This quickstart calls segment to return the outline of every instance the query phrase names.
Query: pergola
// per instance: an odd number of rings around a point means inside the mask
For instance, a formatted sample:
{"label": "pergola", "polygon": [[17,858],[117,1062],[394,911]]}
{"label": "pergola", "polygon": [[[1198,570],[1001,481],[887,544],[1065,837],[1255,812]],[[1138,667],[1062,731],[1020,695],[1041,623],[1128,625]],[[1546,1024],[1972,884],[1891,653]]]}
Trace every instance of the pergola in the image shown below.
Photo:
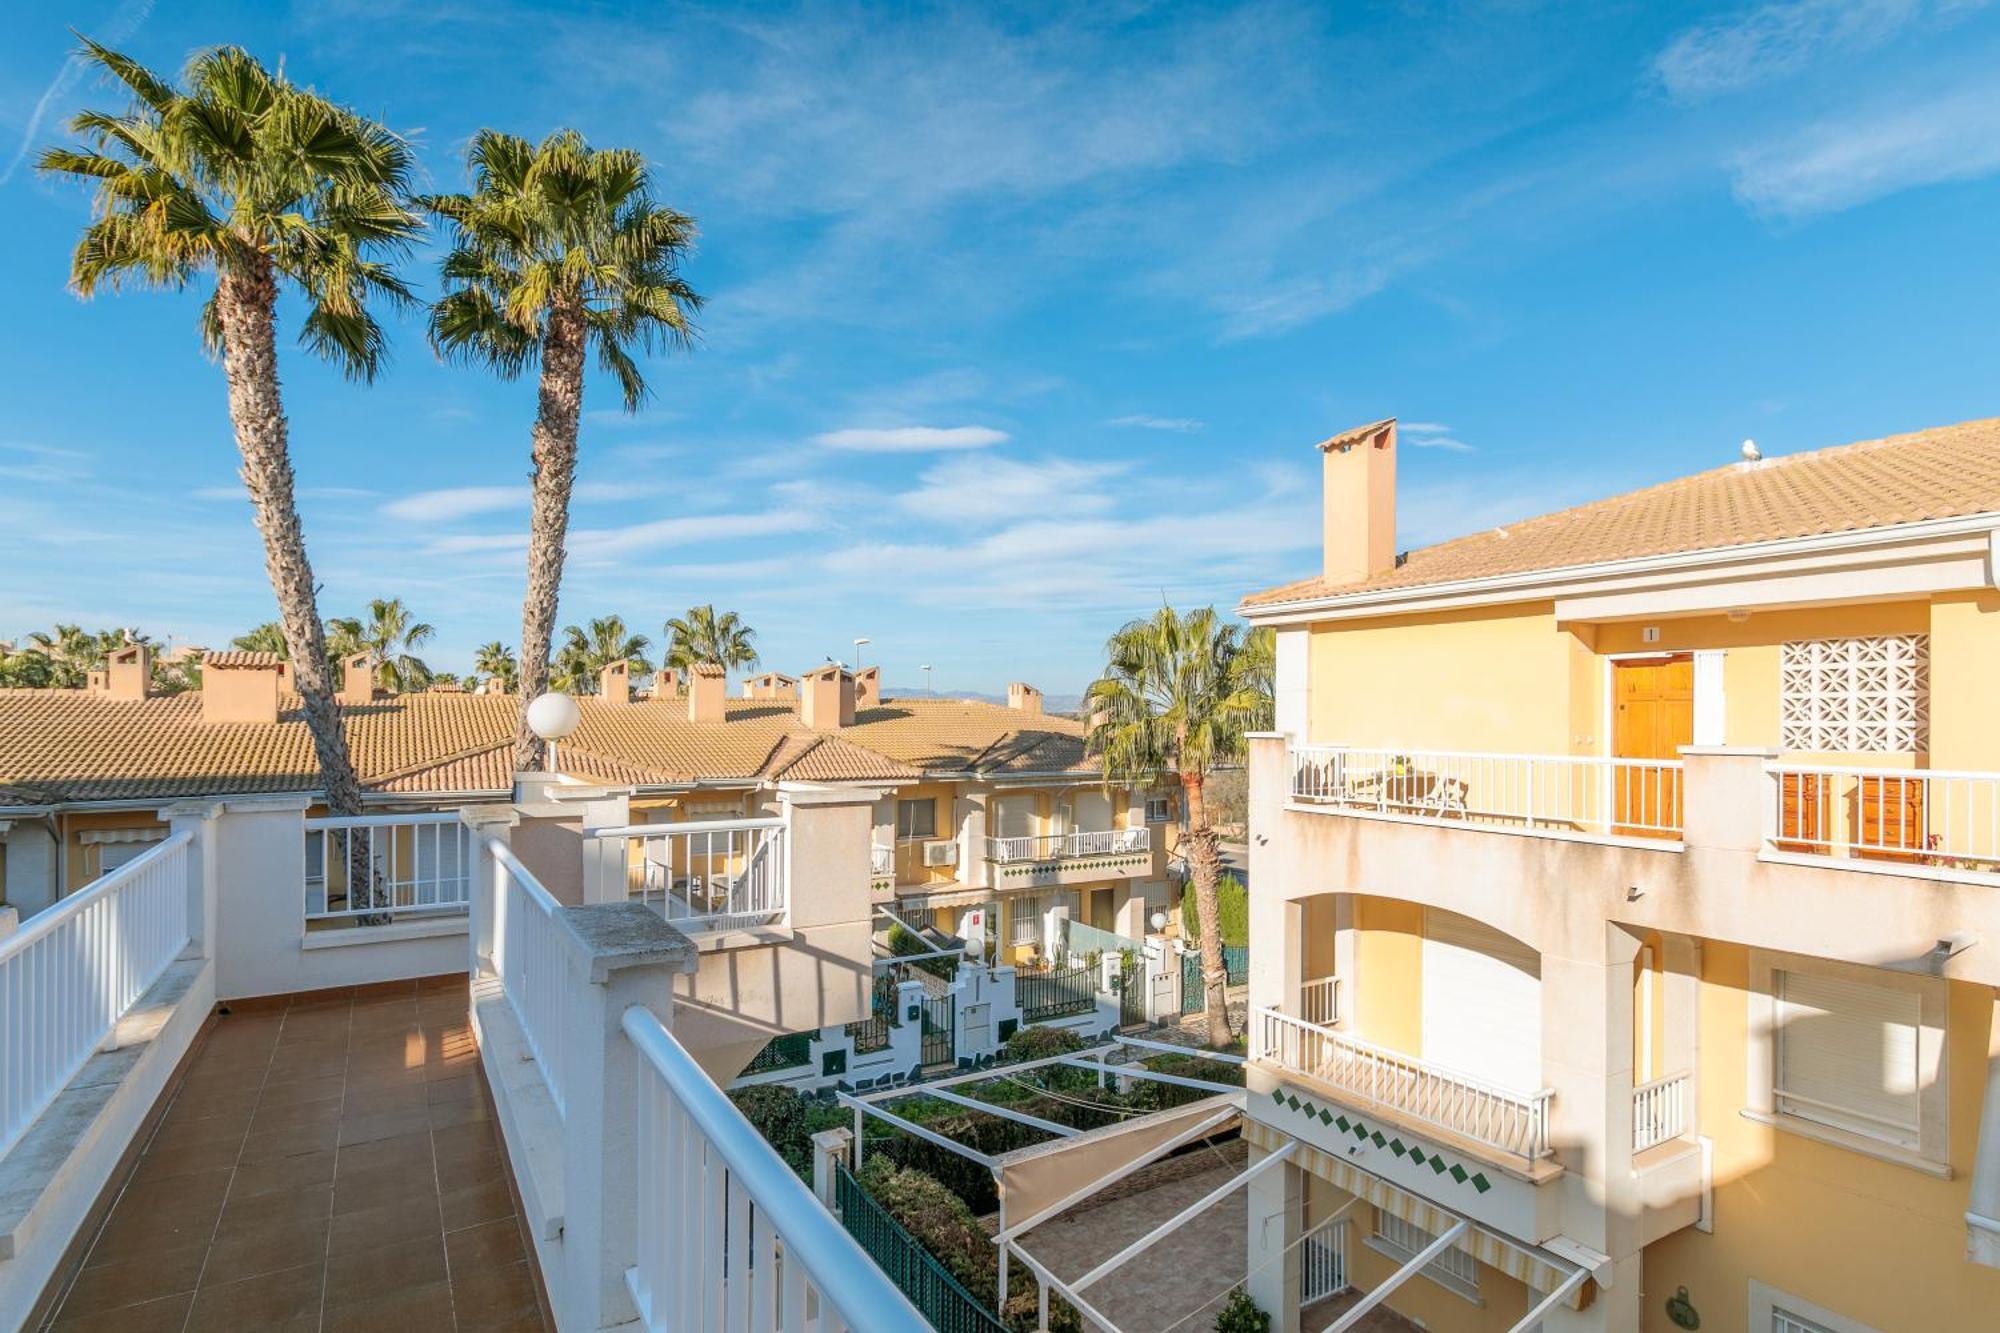
{"label": "pergola", "polygon": [[[1241,1087],[1108,1062],[1120,1050],[1182,1054],[1240,1066],[1244,1057],[1118,1035],[1099,1047],[862,1095],[840,1094],[840,1101],[855,1111],[856,1169],[860,1166],[863,1123],[870,1117],[991,1169],[999,1198],[999,1290],[1005,1292],[1010,1257],[1020,1260],[1037,1278],[1044,1326],[1052,1289],[1105,1333],[1121,1333],[1117,1326],[1089,1302],[1088,1289],[1261,1174],[1292,1158],[1297,1144],[1285,1143],[1077,1278],[1062,1280],[1021,1245],[1024,1234],[1182,1147],[1227,1127],[1244,1109]],[[954,1090],[1051,1066],[1086,1068],[1098,1077],[1150,1080],[1212,1092],[1215,1096],[1099,1129],[1083,1130]],[[997,1154],[987,1154],[883,1108],[882,1103],[922,1095],[1035,1128],[1053,1136],[1051,1141]],[[1030,1163],[1048,1163],[1076,1150],[1112,1146],[1117,1165],[1088,1176],[1086,1183],[1050,1198],[1033,1197],[1029,1214],[1009,1223],[1010,1173]],[[1429,1244],[1327,1326],[1321,1333],[1346,1333],[1402,1285],[1474,1229],[1486,1231],[1470,1218],[1439,1208],[1453,1219]],[[1538,1248],[1498,1236],[1507,1246],[1532,1249],[1541,1262],[1563,1275],[1509,1332],[1527,1333],[1601,1267],[1597,1255],[1560,1241]],[[1059,1171],[1059,1178],[1075,1179],[1074,1172]],[[1121,1135],[1128,1151],[1116,1152]]]}

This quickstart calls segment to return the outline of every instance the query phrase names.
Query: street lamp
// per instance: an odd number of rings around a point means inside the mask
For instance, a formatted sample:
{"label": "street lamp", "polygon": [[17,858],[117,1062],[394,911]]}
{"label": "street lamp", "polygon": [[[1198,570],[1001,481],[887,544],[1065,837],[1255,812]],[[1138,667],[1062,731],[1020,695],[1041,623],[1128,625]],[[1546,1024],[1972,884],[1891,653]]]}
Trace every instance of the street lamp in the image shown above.
{"label": "street lamp", "polygon": [[932,693],[931,680],[932,666],[929,664],[924,664],[920,668],[924,674],[924,687],[926,694]]}
{"label": "street lamp", "polygon": [[858,673],[862,665],[862,656],[861,649],[873,641],[866,637],[859,637],[852,640],[855,651],[855,668]]}
{"label": "street lamp", "polygon": [[581,712],[575,700],[566,694],[552,691],[540,695],[530,704],[527,715],[528,724],[532,732],[549,743],[544,770],[552,774],[557,772],[556,742],[571,735],[581,723]]}

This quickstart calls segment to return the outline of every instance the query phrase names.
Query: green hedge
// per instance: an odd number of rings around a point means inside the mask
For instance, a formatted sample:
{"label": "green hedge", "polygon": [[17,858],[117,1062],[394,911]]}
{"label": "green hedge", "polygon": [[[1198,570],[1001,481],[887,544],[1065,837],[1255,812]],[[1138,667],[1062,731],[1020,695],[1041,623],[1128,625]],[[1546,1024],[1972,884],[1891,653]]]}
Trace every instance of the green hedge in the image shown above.
{"label": "green hedge", "polygon": [[[1225,873],[1219,877],[1217,885],[1217,904],[1223,942],[1226,946],[1245,947],[1248,943],[1248,893],[1245,885],[1233,875]],[[1181,925],[1183,936],[1191,943],[1200,939],[1198,911],[1194,886],[1191,882],[1184,886],[1181,902]]]}

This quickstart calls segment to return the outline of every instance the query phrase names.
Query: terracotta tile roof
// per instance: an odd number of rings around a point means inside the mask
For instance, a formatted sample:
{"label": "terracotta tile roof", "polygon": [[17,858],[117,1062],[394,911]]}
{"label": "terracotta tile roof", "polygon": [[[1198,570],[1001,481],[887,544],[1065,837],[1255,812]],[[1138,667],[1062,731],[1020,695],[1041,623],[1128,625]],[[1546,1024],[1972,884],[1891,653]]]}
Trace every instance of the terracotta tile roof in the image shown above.
{"label": "terracotta tile roof", "polygon": [[282,669],[286,664],[285,659],[276,653],[253,651],[228,650],[203,653],[201,659],[201,665],[241,669]]}
{"label": "terracotta tile roof", "polygon": [[[803,728],[795,700],[728,700],[723,724],[691,724],[679,703],[647,701],[615,706],[586,697],[578,730],[557,751],[564,772],[598,781],[646,786],[776,779],[823,781],[914,781],[926,771],[1067,771],[1084,765],[1081,723],[982,703],[944,700],[893,700],[858,710],[856,724],[835,734]],[[319,782],[310,741],[293,695],[282,696],[278,723],[204,723],[199,692],[130,701],[82,691],[0,689],[0,806],[60,802],[170,799],[187,796],[313,791]],[[516,703],[511,696],[421,692],[342,708],[350,750],[365,787],[381,793],[501,793],[509,788]]]}
{"label": "terracotta tile roof", "polygon": [[1730,465],[1410,552],[1395,569],[1360,583],[1336,586],[1314,577],[1249,595],[1242,604],[1255,607],[1326,597],[1567,568],[1624,559],[1694,552],[1776,540],[1864,530],[1938,519],[2000,511],[2000,418],[1979,420],[1745,464]]}

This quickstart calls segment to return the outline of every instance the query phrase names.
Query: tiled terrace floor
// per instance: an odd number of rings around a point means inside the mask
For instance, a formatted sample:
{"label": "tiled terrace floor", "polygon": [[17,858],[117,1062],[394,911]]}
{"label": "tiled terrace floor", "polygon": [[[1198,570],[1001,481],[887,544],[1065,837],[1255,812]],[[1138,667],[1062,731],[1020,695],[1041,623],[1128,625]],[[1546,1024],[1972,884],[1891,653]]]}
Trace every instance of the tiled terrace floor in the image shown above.
{"label": "tiled terrace floor", "polygon": [[459,976],[243,1008],[216,1021],[54,1316],[53,1329],[177,1330],[250,1329],[329,1333],[345,1329],[541,1330],[545,1327],[467,1013],[465,981]]}

